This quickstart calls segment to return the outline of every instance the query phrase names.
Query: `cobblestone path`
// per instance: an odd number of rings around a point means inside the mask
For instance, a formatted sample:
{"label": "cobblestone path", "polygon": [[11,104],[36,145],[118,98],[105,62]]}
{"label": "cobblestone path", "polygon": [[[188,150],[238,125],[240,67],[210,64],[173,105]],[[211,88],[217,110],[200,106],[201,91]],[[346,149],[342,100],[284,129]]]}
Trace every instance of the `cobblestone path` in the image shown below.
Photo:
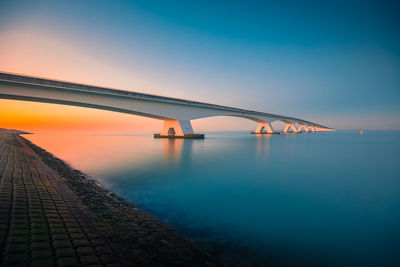
{"label": "cobblestone path", "polygon": [[54,172],[45,165],[40,159],[23,141],[18,135],[0,134],[0,266],[63,266],[96,265],[119,266],[115,252],[108,246],[97,232],[104,225],[95,221],[86,207],[82,205],[75,195]]}

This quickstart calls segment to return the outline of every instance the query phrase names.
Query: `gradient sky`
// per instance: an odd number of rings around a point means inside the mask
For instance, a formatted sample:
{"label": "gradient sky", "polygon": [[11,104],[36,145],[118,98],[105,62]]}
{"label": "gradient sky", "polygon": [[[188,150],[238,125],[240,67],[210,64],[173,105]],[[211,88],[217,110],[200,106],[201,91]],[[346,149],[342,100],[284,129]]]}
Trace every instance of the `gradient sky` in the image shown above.
{"label": "gradient sky", "polygon": [[[400,129],[400,15],[400,1],[156,1],[12,1],[0,0],[0,71],[18,73],[196,100],[298,117],[340,129]],[[156,120],[118,113],[47,104],[0,100],[0,127],[10,127],[33,131],[73,130],[92,131],[160,131],[162,122]],[[252,130],[256,123],[238,118],[211,118],[193,121],[194,130]]]}

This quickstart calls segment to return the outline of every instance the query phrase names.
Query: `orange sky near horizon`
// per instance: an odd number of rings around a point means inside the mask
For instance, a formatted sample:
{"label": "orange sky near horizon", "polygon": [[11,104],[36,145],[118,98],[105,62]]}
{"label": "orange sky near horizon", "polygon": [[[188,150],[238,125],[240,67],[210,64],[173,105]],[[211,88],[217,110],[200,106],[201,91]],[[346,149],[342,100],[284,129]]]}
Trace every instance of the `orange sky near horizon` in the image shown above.
{"label": "orange sky near horizon", "polygon": [[56,132],[61,132],[65,131],[74,132],[100,132],[104,133],[119,132],[150,131],[161,127],[161,121],[120,113],[78,107],[22,101],[6,100],[0,100],[0,128],[16,129],[35,133]]}

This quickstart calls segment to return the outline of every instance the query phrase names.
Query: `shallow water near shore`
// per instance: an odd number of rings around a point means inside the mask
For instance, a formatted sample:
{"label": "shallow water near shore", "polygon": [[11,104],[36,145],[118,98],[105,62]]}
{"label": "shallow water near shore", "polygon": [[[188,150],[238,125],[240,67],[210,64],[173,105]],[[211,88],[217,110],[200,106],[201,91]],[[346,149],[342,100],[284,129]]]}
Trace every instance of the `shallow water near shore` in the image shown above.
{"label": "shallow water near shore", "polygon": [[400,238],[400,132],[388,131],[367,131],[361,136],[359,132],[340,131],[336,132],[287,135],[257,136],[244,132],[225,132],[207,133],[205,140],[187,140],[155,139],[150,135],[105,136],[101,135],[48,135],[42,134],[24,135],[24,137],[97,180],[103,186],[131,201],[198,244],[236,261],[261,262],[278,265],[331,266],[395,266],[399,264]]}

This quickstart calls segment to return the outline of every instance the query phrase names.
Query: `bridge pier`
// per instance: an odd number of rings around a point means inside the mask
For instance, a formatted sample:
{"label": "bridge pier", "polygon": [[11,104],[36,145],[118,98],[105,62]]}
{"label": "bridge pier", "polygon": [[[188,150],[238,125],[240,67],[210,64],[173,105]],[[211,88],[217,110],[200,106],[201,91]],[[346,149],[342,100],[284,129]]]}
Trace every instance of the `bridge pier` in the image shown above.
{"label": "bridge pier", "polygon": [[279,132],[274,132],[271,126],[268,122],[259,122],[255,131],[250,133],[253,134],[279,134]]}
{"label": "bridge pier", "polygon": [[162,130],[160,134],[154,134],[154,138],[185,138],[198,139],[202,139],[204,138],[204,134],[195,134],[193,131],[190,120],[165,120],[163,126]]}
{"label": "bridge pier", "polygon": [[[298,131],[295,126],[294,123],[287,121],[286,124],[285,129],[284,127],[283,133],[298,133]],[[289,132],[290,127],[292,130],[292,132]]]}
{"label": "bridge pier", "polygon": [[303,132],[308,132],[308,130],[306,126],[304,124],[300,123],[299,122],[300,127],[299,125],[298,131],[299,133],[303,130],[305,131]]}

